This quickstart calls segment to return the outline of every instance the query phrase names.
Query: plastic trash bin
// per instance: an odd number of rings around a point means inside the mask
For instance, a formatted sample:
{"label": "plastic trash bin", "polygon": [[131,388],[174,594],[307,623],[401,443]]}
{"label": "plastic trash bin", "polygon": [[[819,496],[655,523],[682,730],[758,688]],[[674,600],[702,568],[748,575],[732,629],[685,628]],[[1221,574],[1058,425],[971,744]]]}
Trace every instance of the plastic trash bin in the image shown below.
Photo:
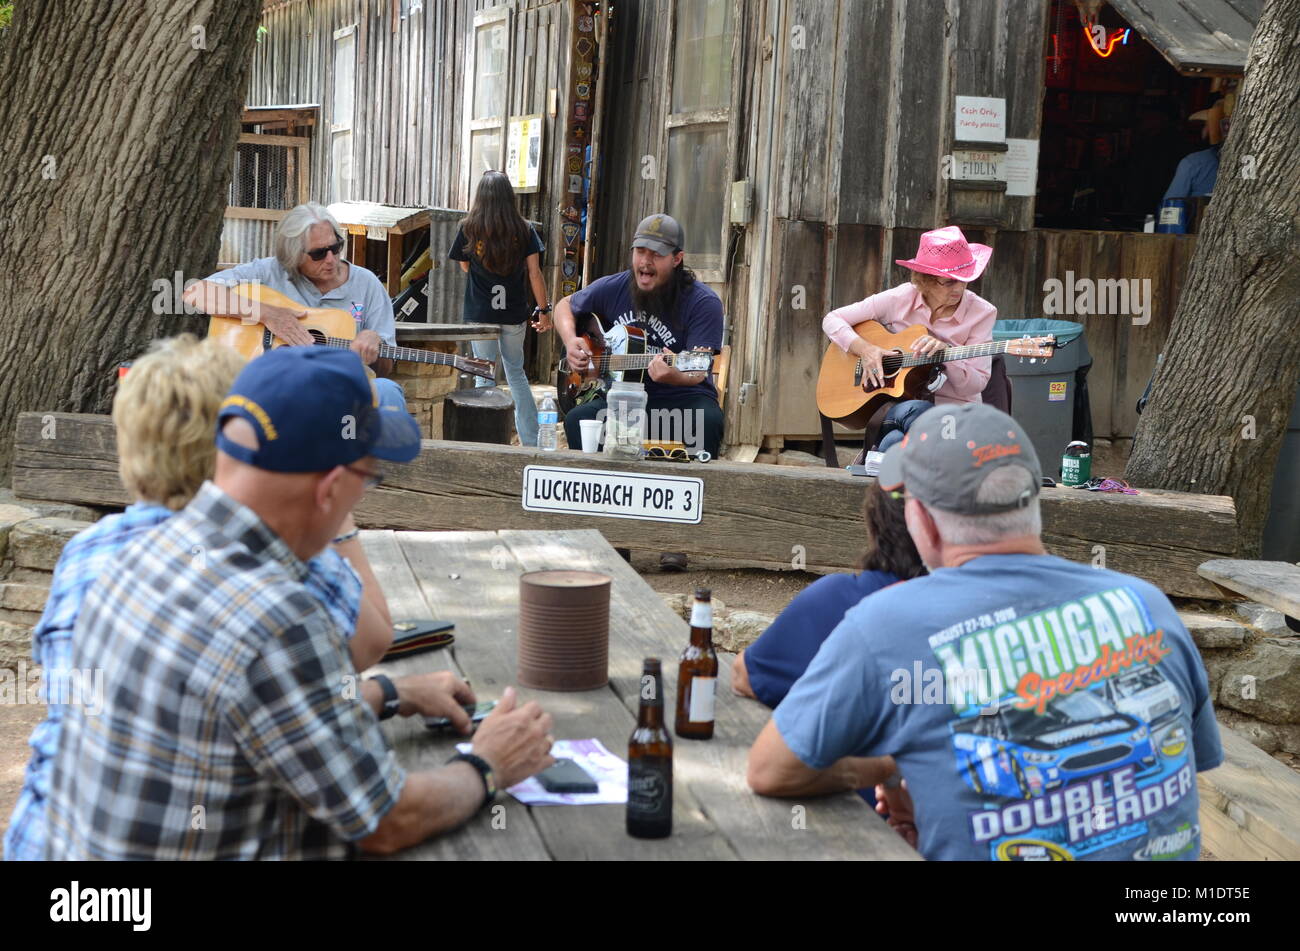
{"label": "plastic trash bin", "polygon": [[1086,419],[1090,414],[1086,399],[1076,399],[1086,395],[1086,370],[1092,363],[1082,324],[1043,317],[997,320],[993,332],[995,342],[1030,336],[1054,335],[1059,346],[1050,359],[1031,360],[1006,354],[1005,366],[1013,387],[1012,407],[1014,416],[1029,436],[1036,450],[1044,474],[1059,480],[1061,456],[1068,443],[1075,438],[1082,438],[1091,445],[1090,418],[1084,436],[1076,436],[1075,418],[1077,412]]}

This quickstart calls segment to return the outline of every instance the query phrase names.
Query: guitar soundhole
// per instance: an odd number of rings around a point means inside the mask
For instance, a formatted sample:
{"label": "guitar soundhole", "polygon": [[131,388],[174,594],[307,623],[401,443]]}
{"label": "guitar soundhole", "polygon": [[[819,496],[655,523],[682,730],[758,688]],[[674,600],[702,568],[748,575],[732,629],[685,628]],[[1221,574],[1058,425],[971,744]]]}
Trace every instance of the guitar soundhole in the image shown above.
{"label": "guitar soundhole", "polygon": [[307,328],[313,339],[314,344],[321,345],[327,343],[327,335],[320,330],[312,328]]}

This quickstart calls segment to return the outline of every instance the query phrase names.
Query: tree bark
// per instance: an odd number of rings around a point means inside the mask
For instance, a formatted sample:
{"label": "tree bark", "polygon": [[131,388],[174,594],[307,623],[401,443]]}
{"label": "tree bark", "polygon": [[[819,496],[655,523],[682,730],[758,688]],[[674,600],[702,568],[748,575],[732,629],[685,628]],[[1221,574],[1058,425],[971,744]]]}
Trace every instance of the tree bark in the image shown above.
{"label": "tree bark", "polygon": [[1135,485],[1232,496],[1236,502],[1243,557],[1258,557],[1268,510],[1272,481],[1300,372],[1300,140],[1300,0],[1267,0],[1250,46],[1245,76],[1221,155],[1217,180],[1148,404],[1140,420],[1125,477]]}
{"label": "tree bark", "polygon": [[114,391],[117,364],[140,354],[151,339],[204,329],[203,320],[160,311],[154,281],[203,277],[214,269],[261,0],[133,0],[90,7],[73,0],[19,3],[0,47],[0,178],[7,192],[0,218],[0,480],[7,484],[11,468],[15,419],[20,410],[107,411]]}

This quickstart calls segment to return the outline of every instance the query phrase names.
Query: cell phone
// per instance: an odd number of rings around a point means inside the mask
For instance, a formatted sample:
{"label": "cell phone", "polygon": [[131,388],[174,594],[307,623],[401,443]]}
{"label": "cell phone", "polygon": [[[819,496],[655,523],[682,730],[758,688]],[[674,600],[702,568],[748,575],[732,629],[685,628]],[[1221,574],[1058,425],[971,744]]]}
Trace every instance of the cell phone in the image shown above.
{"label": "cell phone", "polygon": [[[464,706],[465,711],[470,717],[472,723],[479,723],[488,716],[497,704],[497,700],[480,702],[473,705]],[[425,726],[431,730],[446,730],[452,727],[450,719],[446,717],[425,717]]]}
{"label": "cell phone", "polygon": [[559,759],[550,767],[536,776],[546,791],[554,793],[598,793],[598,786],[588,773],[570,759]]}

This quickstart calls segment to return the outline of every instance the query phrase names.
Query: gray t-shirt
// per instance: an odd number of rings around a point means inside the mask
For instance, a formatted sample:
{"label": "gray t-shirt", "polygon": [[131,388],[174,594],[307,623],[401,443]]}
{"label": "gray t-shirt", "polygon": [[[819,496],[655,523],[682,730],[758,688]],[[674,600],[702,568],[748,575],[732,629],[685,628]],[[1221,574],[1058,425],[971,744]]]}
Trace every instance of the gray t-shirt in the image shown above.
{"label": "gray t-shirt", "polygon": [[825,769],[844,756],[894,756],[911,792],[921,853],[928,859],[1048,860],[1053,859],[1197,859],[1200,850],[1196,772],[1220,765],[1222,751],[1202,660],[1168,598],[1146,581],[1045,555],[985,555],[876,592],[849,611],[774,713],[775,724],[790,750],[809,768]]}
{"label": "gray t-shirt", "polygon": [[373,273],[365,268],[349,262],[347,280],[341,285],[323,294],[307,279],[299,274],[291,278],[274,256],[247,262],[209,276],[206,280],[230,286],[247,282],[261,283],[309,307],[342,309],[351,313],[357,323],[357,330],[367,329],[375,332],[389,346],[396,346],[394,316],[391,302],[383,285]]}

